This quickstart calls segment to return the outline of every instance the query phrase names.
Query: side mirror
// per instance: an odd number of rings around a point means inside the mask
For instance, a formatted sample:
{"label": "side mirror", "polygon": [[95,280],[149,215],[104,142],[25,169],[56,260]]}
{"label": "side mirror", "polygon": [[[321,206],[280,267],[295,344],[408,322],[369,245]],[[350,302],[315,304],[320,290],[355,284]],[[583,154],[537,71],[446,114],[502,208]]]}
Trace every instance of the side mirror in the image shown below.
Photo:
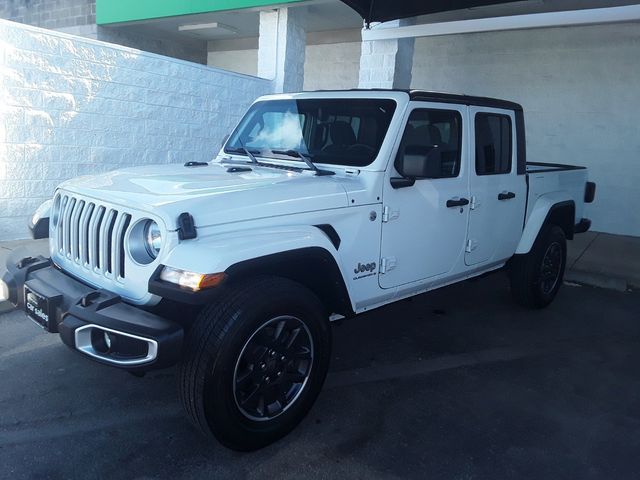
{"label": "side mirror", "polygon": [[403,155],[397,159],[395,167],[402,176],[409,179],[438,178],[442,175],[442,161],[440,148],[436,146],[409,145],[405,147]]}

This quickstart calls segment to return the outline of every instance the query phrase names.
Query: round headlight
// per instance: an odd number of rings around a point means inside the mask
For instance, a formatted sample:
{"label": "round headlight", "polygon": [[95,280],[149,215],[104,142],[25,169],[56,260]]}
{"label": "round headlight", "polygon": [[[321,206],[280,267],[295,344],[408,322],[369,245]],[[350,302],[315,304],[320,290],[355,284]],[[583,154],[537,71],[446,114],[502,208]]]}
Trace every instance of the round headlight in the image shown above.
{"label": "round headlight", "polygon": [[160,251],[161,246],[162,242],[162,235],[160,229],[158,225],[155,221],[150,220],[146,222],[144,229],[144,241],[147,252],[152,258],[156,258]]}

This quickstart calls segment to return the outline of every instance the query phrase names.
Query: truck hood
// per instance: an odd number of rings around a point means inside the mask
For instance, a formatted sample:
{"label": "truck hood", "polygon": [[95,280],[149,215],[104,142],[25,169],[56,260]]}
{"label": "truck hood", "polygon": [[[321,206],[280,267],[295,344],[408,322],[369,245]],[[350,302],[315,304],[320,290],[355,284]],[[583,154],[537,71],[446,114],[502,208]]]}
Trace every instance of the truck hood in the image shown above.
{"label": "truck hood", "polygon": [[64,182],[59,188],[79,195],[137,210],[150,212],[163,219],[168,229],[175,229],[177,217],[184,212],[191,213],[198,228],[221,224],[289,214],[344,207],[348,206],[347,194],[338,176],[315,176],[307,171],[299,172],[249,165],[252,170],[243,172],[230,172],[227,165],[212,163],[205,166],[186,167],[182,165],[156,165],[123,169],[99,175],[80,177]]}

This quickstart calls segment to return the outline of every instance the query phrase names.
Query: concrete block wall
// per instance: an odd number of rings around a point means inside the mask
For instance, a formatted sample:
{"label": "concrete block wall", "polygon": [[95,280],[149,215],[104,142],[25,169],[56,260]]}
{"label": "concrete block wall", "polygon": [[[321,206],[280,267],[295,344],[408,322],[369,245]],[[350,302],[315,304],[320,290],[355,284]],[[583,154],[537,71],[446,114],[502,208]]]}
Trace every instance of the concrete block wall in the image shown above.
{"label": "concrete block wall", "polygon": [[[411,38],[394,39],[373,41],[362,41],[358,88],[372,88],[405,89],[410,88],[415,40]],[[408,26],[414,23],[413,18],[404,20],[396,20],[383,23],[373,28],[380,29]]]}
{"label": "concrete block wall", "polygon": [[49,29],[56,29],[95,24],[96,20],[96,0],[0,0],[0,18]]}
{"label": "concrete block wall", "polygon": [[640,180],[640,96],[638,92],[640,71],[640,23],[628,23],[441,36],[416,39],[411,88],[500,97],[521,103],[525,111],[528,157],[530,161],[555,162],[588,166],[591,180],[597,181],[596,202],[587,206],[586,215],[592,219],[594,231],[640,236]]}
{"label": "concrete block wall", "polygon": [[306,21],[306,9],[285,8],[272,11],[261,11],[259,18],[259,34],[258,63],[257,68],[259,77],[273,79],[275,92],[296,92],[302,90],[303,86],[306,39],[305,25]]}
{"label": "concrete block wall", "polygon": [[154,38],[138,33],[135,27],[107,26],[96,26],[96,0],[0,0],[0,19],[5,19],[17,22],[117,44],[199,63],[206,64],[206,58],[207,52],[206,41],[185,37],[178,40],[175,37],[169,40],[162,38]]}
{"label": "concrete block wall", "polygon": [[230,132],[248,105],[257,97],[271,91],[272,83],[266,80],[228,72],[128,48],[0,20],[0,179],[0,240],[23,238],[28,235],[27,222],[30,215],[41,202],[50,197],[58,183],[73,176],[92,174],[134,165],[210,160],[218,150],[223,136]]}

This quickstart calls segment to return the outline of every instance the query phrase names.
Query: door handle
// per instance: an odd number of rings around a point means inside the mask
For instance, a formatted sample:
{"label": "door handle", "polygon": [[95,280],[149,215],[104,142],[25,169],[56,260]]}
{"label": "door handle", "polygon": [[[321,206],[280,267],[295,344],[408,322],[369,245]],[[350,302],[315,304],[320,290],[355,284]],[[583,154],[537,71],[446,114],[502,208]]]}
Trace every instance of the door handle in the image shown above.
{"label": "door handle", "polygon": [[455,207],[464,206],[469,204],[469,200],[465,198],[453,198],[455,199],[450,199],[446,202],[446,206],[449,208]]}
{"label": "door handle", "polygon": [[498,200],[506,200],[515,198],[515,193],[511,192],[503,192],[498,194]]}

